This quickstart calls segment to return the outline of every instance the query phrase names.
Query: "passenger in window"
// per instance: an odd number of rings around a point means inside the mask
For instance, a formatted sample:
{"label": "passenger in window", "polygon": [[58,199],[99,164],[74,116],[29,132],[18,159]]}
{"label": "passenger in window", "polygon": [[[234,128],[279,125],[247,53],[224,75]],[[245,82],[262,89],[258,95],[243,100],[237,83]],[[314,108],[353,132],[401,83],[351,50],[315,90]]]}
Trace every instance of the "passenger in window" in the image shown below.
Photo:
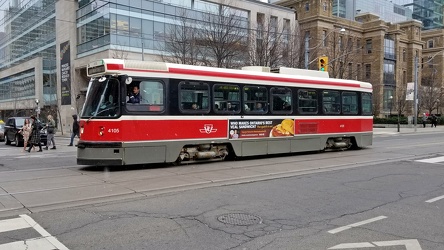
{"label": "passenger in window", "polygon": [[291,106],[288,102],[284,102],[283,105],[283,110],[291,110]]}
{"label": "passenger in window", "polygon": [[191,108],[194,110],[197,110],[198,109],[198,105],[195,103],[193,103]]}
{"label": "passenger in window", "polygon": [[236,111],[235,105],[234,107],[231,103],[227,103],[227,111]]}
{"label": "passenger in window", "polygon": [[217,104],[214,105],[215,110],[219,110],[219,105]]}
{"label": "passenger in window", "polygon": [[132,94],[131,92],[129,99],[127,103],[131,103],[136,104],[140,103],[140,91],[138,86],[134,86],[132,90],[133,92]]}
{"label": "passenger in window", "polygon": [[262,103],[258,102],[259,103],[256,103],[255,111],[264,111],[264,109]]}

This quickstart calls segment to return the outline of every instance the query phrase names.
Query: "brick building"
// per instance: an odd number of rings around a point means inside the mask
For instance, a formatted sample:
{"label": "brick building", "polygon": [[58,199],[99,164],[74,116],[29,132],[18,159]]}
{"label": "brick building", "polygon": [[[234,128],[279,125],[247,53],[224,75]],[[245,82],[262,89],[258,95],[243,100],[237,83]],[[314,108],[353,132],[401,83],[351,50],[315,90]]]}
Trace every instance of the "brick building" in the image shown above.
{"label": "brick building", "polygon": [[[380,19],[377,15],[370,13],[359,13],[353,21],[332,15],[332,1],[288,0],[279,0],[276,4],[294,9],[297,20],[301,28],[301,34],[304,34],[306,68],[317,69],[316,61],[319,56],[325,56],[329,57],[328,70],[331,77],[359,80],[369,82],[374,86],[374,111],[376,116],[385,116],[391,113],[396,114],[400,109],[403,115],[413,115],[413,101],[405,101],[408,82],[415,82],[417,74],[418,84],[418,111],[438,112],[438,107],[443,103],[441,90],[443,83],[442,71],[444,66],[443,57],[443,44],[444,34],[442,29],[435,29],[422,31],[422,22],[415,20],[409,20],[397,23],[391,23]],[[422,80],[428,80],[423,86],[432,86],[427,91],[421,85]],[[415,58],[418,58],[418,70],[415,72]]]}

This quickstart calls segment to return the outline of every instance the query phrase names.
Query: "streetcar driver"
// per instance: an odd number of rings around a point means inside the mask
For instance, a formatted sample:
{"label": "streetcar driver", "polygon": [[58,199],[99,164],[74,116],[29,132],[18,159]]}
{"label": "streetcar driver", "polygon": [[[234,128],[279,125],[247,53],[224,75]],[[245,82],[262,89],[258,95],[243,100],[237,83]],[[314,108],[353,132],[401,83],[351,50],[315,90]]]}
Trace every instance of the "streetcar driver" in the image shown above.
{"label": "streetcar driver", "polygon": [[131,103],[136,104],[140,103],[140,91],[138,86],[134,86],[132,90],[134,92],[130,94],[129,99],[127,103]]}

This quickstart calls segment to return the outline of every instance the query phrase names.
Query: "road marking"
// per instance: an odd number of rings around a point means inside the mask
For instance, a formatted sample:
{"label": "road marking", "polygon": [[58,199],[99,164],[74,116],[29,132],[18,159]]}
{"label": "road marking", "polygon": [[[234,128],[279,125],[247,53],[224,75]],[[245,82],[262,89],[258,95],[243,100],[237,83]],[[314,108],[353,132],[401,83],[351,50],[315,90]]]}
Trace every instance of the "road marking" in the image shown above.
{"label": "road marking", "polygon": [[424,202],[431,203],[432,203],[439,200],[444,199],[444,195],[442,196],[440,196],[426,201]]}
{"label": "road marking", "polygon": [[20,218],[13,218],[15,219],[1,220],[0,223],[0,233],[3,232],[11,231],[16,230],[27,228],[31,227],[30,226],[26,221]]}
{"label": "road marking", "polygon": [[435,163],[444,162],[444,156],[440,156],[442,157],[429,158],[429,159],[416,160],[417,162],[430,163]]}
{"label": "road marking", "polygon": [[60,242],[54,237],[49,234],[46,230],[33,220],[30,216],[26,215],[20,215],[20,218],[9,219],[0,221],[0,233],[3,232],[12,231],[27,228],[32,228],[38,232],[42,237],[35,238],[12,242],[0,245],[0,250],[20,250],[25,249],[44,250],[51,249],[66,250],[70,250]]}
{"label": "road marking", "polygon": [[335,234],[339,232],[363,225],[370,223],[387,218],[386,216],[379,216],[377,217],[363,221],[352,224],[345,226],[341,227],[328,231],[328,233]]}
{"label": "road marking", "polygon": [[340,244],[333,247],[327,249],[344,249],[369,248],[379,247],[392,246],[405,246],[407,250],[422,250],[422,249],[419,243],[416,239],[410,239],[406,240],[384,241],[372,242],[346,243]]}
{"label": "road marking", "polygon": [[70,250],[60,242],[54,237],[49,234],[46,230],[33,220],[30,216],[26,215],[21,215],[19,216],[28,222],[37,232],[38,232],[44,237],[53,245],[59,250]]}

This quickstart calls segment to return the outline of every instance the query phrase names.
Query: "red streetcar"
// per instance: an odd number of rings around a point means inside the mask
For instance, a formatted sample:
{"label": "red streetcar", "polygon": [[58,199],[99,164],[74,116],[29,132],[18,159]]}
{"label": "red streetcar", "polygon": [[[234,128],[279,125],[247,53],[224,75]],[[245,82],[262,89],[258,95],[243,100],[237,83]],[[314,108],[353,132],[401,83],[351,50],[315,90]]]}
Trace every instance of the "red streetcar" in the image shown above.
{"label": "red streetcar", "polygon": [[350,80],[328,78],[323,72],[286,68],[281,68],[279,73],[262,72],[263,67],[248,67],[244,70],[237,70],[174,64],[158,62],[105,59],[88,65],[87,72],[91,78],[84,106],[80,115],[81,134],[77,154],[77,163],[84,165],[121,165],[170,162],[176,163],[203,160],[219,160],[227,157],[275,154],[332,149],[360,148],[372,145],[372,87],[369,83]]}

